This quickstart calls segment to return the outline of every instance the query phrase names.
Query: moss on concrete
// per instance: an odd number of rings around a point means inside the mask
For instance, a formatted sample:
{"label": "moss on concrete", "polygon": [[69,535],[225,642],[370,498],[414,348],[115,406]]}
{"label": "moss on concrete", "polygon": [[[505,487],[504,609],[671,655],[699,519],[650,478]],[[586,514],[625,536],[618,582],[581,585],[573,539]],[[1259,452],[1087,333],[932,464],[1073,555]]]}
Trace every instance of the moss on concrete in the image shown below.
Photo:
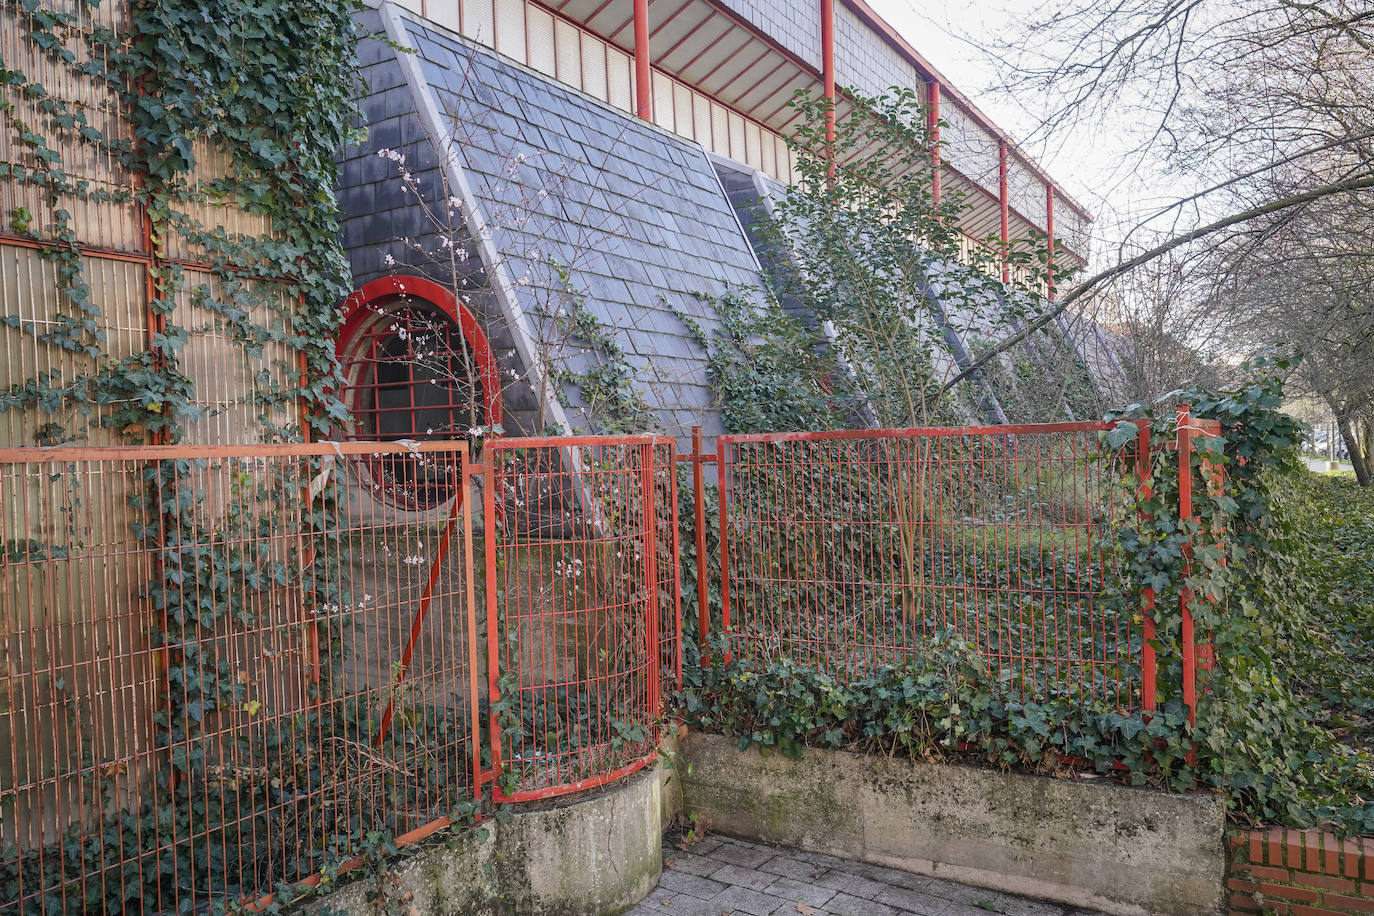
{"label": "moss on concrete", "polygon": [[[411,905],[425,914],[489,914],[495,916],[597,916],[625,911],[645,896],[657,883],[661,869],[661,774],[655,769],[596,793],[574,796],[534,809],[517,808],[509,820],[446,836],[393,866],[388,884],[394,895],[411,895]],[[367,898],[376,886],[375,878],[363,876],[312,903],[306,910],[371,916],[375,909]]]}
{"label": "moss on concrete", "polygon": [[693,733],[683,744],[682,757],[692,765],[683,789],[687,808],[713,829],[738,836],[804,848],[1115,913],[1189,914],[1219,911],[1223,900],[1223,808],[1218,798],[1208,794],[1178,795],[1128,788],[1103,780],[1066,780],[810,749],[798,760],[739,751],[731,739]]}

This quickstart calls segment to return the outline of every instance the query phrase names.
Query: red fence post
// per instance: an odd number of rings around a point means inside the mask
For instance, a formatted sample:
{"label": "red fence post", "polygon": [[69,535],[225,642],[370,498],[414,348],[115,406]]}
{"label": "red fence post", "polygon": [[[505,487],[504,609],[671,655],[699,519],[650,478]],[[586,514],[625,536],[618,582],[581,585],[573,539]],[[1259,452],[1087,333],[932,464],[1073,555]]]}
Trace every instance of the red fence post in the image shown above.
{"label": "red fence post", "polygon": [[[1223,465],[1204,455],[1200,459],[1202,477],[1209,492],[1213,494],[1220,493],[1224,486],[1225,474]],[[1212,640],[1212,634],[1209,630],[1203,634],[1203,639],[1197,647],[1197,666],[1204,672],[1210,673],[1215,665],[1215,652]],[[1200,420],[1194,419],[1193,423],[1200,434],[1212,438],[1220,438],[1222,434],[1220,420]],[[1216,530],[1212,533],[1219,539],[1222,535],[1220,530]],[[1224,555],[1220,561],[1221,565],[1227,565]],[[1218,547],[1222,546],[1219,541],[1213,541]]]}
{"label": "red fence post", "polygon": [[477,643],[475,569],[472,520],[471,487],[475,472],[469,451],[466,447],[462,452],[461,498],[463,506],[464,581],[467,624],[468,677],[469,683],[469,723],[472,745],[472,786],[474,798],[481,799],[482,789],[480,723],[479,704],[475,701],[479,694],[479,652]]}
{"label": "red fence post", "polygon": [[[1150,714],[1156,709],[1157,673],[1156,651],[1153,644],[1156,637],[1156,624],[1154,616],[1155,596],[1153,587],[1147,585],[1142,594],[1142,611],[1143,637],[1141,663],[1142,677],[1142,711]],[[1139,494],[1142,502],[1153,496],[1153,488],[1147,483],[1151,470],[1151,426],[1147,421],[1138,424],[1137,451],[1136,460]],[[1148,520],[1150,514],[1142,512],[1142,520]]]}
{"label": "red fence post", "polygon": [[[501,735],[496,708],[501,698],[498,684],[500,664],[500,635],[498,631],[496,507],[495,494],[497,485],[494,454],[496,450],[492,442],[487,442],[482,454],[483,500],[483,519],[485,578],[488,696],[489,715],[488,730],[490,746],[491,772],[493,780],[498,779],[502,770]],[[493,790],[493,795],[501,791],[498,782]]]}
{"label": "red fence post", "polygon": [[647,649],[645,697],[647,716],[652,719],[658,714],[660,689],[659,678],[657,547],[656,529],[657,517],[655,505],[654,476],[655,453],[653,441],[642,446],[641,475],[641,486],[644,563],[643,569],[646,598],[644,611]]}
{"label": "red fence post", "polygon": [[[1196,725],[1196,650],[1193,618],[1191,608],[1191,590],[1185,583],[1180,598],[1182,622],[1180,639],[1182,656],[1182,690],[1184,702],[1188,709],[1190,725]],[[1190,409],[1188,404],[1181,404],[1177,411],[1177,450],[1179,483],[1179,522],[1186,523],[1192,520],[1192,476],[1191,472],[1192,436]],[[1185,578],[1191,575],[1191,541],[1183,545]]]}
{"label": "red fence post", "polygon": [[699,626],[699,644],[704,650],[709,634],[709,618],[707,568],[706,556],[704,458],[702,451],[702,430],[699,425],[692,428],[692,453],[696,562],[696,579]]}
{"label": "red fence post", "polygon": [[[716,450],[718,474],[720,532],[719,537],[721,602],[722,606],[722,632],[728,638],[731,623],[730,608],[729,536],[728,527],[729,458],[730,442],[729,437],[718,435]],[[731,655],[728,645],[722,656],[726,662],[730,661]]]}
{"label": "red fence post", "polygon": [[671,545],[667,556],[672,558],[673,577],[672,586],[674,641],[673,666],[675,686],[681,690],[683,683],[682,676],[683,654],[682,636],[681,589],[680,535],[676,437],[668,437],[668,497],[671,511],[670,518]]}

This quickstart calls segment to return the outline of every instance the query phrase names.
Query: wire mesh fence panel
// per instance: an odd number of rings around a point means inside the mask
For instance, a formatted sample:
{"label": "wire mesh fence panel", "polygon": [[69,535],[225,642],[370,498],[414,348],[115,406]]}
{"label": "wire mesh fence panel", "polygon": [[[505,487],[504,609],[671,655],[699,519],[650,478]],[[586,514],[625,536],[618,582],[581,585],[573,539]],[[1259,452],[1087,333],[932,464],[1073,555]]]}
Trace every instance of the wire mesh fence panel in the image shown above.
{"label": "wire mesh fence panel", "polygon": [[463,506],[465,443],[337,445],[21,450],[0,453],[0,503],[6,539],[0,561],[0,612],[5,663],[0,691],[0,910],[19,913],[204,911],[269,894],[352,854],[356,837],[371,830],[403,836],[440,821],[473,795],[475,701],[471,610],[462,559],[468,523]]}
{"label": "wire mesh fence panel", "polygon": [[901,662],[939,632],[957,635],[985,659],[993,674],[1024,694],[1068,694],[1126,708],[1138,704],[1139,631],[1105,596],[1111,584],[1114,526],[1126,510],[1129,455],[1098,448],[1100,424],[1047,424],[1032,426],[722,437],[722,533],[727,621],[733,651],[759,661],[786,656],[849,677]]}
{"label": "wire mesh fence panel", "polygon": [[682,686],[682,641],[680,592],[679,517],[676,440],[657,440],[653,447],[653,516],[655,523],[654,541],[656,548],[655,566],[658,649],[658,666],[661,695],[669,695]]}
{"label": "wire mesh fence panel", "polygon": [[644,436],[492,441],[486,447],[483,472],[492,483],[486,492],[484,546],[492,709],[493,759],[498,772],[496,798],[524,801],[602,784],[645,765],[656,751],[663,659],[676,659],[675,572],[658,566],[674,554],[658,542],[676,543],[669,498],[674,471],[671,440]]}

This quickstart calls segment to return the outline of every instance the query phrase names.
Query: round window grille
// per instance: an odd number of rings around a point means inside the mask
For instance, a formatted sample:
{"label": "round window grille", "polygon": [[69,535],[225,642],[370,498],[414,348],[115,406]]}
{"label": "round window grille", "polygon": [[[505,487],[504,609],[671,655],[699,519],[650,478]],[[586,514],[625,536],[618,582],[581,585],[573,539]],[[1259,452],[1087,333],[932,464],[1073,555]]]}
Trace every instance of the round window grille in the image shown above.
{"label": "round window grille", "polygon": [[[479,440],[500,422],[499,396],[494,389],[498,377],[488,344],[468,312],[458,307],[442,287],[414,278],[389,278],[363,288],[350,299],[338,346],[344,384],[340,395],[352,415],[346,437],[364,441],[425,441],[467,439],[475,455]],[[450,452],[430,452],[376,457],[364,462],[372,490],[385,501],[409,508],[430,508],[447,503],[460,489],[461,469]]]}

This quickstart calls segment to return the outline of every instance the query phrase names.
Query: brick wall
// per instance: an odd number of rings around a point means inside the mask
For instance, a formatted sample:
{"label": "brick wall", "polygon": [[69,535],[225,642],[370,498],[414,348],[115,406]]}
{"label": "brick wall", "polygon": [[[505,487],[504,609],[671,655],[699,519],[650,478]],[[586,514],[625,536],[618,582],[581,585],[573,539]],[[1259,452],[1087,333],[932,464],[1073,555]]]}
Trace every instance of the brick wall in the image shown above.
{"label": "brick wall", "polygon": [[1345,916],[1349,914],[1374,913],[1374,838],[1340,839],[1330,833],[1273,828],[1254,830],[1230,837],[1230,863],[1228,877],[1229,909],[1231,914],[1291,914],[1295,916]]}

